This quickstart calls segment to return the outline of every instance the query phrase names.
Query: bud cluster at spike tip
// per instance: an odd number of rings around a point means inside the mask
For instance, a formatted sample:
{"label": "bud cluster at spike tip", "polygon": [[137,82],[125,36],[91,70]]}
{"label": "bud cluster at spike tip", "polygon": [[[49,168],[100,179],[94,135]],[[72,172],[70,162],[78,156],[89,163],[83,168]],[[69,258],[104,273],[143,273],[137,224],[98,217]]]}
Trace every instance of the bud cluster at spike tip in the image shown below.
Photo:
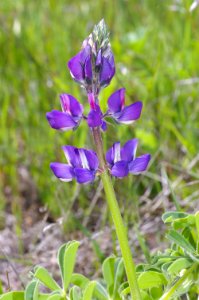
{"label": "bud cluster at spike tip", "polygon": [[[121,88],[110,95],[107,102],[107,109],[104,114],[101,110],[98,96],[101,89],[109,85],[115,73],[115,66],[114,59],[109,40],[109,34],[104,20],[101,20],[94,28],[92,33],[84,40],[81,51],[69,60],[68,65],[72,78],[86,90],[90,109],[88,115],[84,115],[84,107],[76,98],[69,94],[65,93],[60,95],[61,111],[57,110],[53,110],[45,115],[50,125],[54,129],[64,131],[77,129],[83,119],[86,121],[90,129],[99,128],[104,132],[107,128],[106,118],[111,118],[118,124],[130,124],[140,118],[142,107],[142,102],[137,101],[125,107],[125,89]],[[96,174],[101,172],[97,155],[94,151],[70,146],[62,147],[68,162],[68,164],[53,162],[50,166],[55,176],[61,180],[68,182],[74,179],[79,183],[84,184],[94,181]],[[122,148],[118,141],[107,151],[106,156],[107,166],[113,176],[120,178],[126,177],[129,173],[138,174],[146,170],[150,159],[150,154],[143,155],[135,157],[138,142],[136,138],[126,142]]]}
{"label": "bud cluster at spike tip", "polygon": [[109,85],[115,73],[115,68],[114,57],[110,45],[107,31],[106,26],[104,20],[102,20],[95,27],[93,31],[88,38],[84,40],[81,51],[69,60],[68,65],[71,75],[74,80],[79,83],[85,88],[87,92],[91,92],[95,86],[95,95],[99,93],[101,88]]}

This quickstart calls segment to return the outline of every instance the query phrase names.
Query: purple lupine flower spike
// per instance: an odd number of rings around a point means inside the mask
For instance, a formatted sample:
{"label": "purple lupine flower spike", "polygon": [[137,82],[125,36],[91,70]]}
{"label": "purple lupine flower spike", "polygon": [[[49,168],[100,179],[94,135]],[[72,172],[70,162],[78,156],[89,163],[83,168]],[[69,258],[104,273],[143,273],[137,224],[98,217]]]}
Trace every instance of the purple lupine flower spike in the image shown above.
{"label": "purple lupine flower spike", "polygon": [[94,151],[81,148],[77,148],[72,146],[63,146],[62,148],[65,154],[68,164],[64,164],[56,162],[50,164],[50,166],[55,176],[59,178],[60,180],[65,181],[72,181],[74,178],[78,183],[82,184],[87,183],[94,181],[96,173],[98,169],[99,164],[97,156],[95,152]]}
{"label": "purple lupine flower spike", "polygon": [[107,115],[112,116],[118,123],[129,124],[140,118],[142,107],[142,102],[138,101],[128,106],[125,106],[125,90],[126,89],[122,88],[115,92],[109,97],[108,102],[108,111]]}
{"label": "purple lupine flower spike", "polygon": [[118,142],[114,143],[112,147],[107,151],[106,155],[106,159],[110,168],[111,172],[112,175],[116,177],[122,178],[128,175],[129,174],[127,173],[138,174],[146,170],[147,167],[151,157],[149,154],[146,154],[135,158],[138,141],[137,139],[133,139],[128,141],[127,141],[123,147],[120,146],[120,142]]}
{"label": "purple lupine flower spike", "polygon": [[51,127],[58,130],[66,131],[71,129],[75,129],[79,124],[83,116],[83,107],[72,95],[66,94],[61,94],[60,96],[60,100],[62,109],[62,113],[61,111],[54,110],[50,112],[47,113],[46,116]]}

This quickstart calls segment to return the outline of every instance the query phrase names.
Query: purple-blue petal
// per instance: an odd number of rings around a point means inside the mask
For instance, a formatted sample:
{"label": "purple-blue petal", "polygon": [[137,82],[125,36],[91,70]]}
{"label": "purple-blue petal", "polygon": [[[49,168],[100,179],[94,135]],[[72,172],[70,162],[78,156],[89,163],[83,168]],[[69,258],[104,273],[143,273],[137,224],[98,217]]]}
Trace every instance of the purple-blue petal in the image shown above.
{"label": "purple-blue petal", "polygon": [[128,124],[129,124],[136,120],[140,117],[142,108],[142,102],[139,101],[125,107],[124,108],[121,112],[121,114],[117,117],[116,118],[117,121],[121,123]]}
{"label": "purple-blue petal", "polygon": [[75,128],[78,124],[79,123],[75,121],[73,117],[66,113],[60,111],[54,110],[52,111],[47,113],[46,116],[47,119],[51,127],[58,130],[62,130],[64,131],[69,130]]}
{"label": "purple-blue petal", "polygon": [[75,173],[75,176],[78,183],[83,184],[88,183],[94,181],[95,177],[95,172],[93,171],[87,170],[89,169],[80,168],[76,168],[74,169]]}
{"label": "purple-blue petal", "polygon": [[90,51],[91,53],[90,46],[88,45],[86,45],[79,53],[69,60],[68,65],[68,67],[70,71],[71,75],[73,78],[75,80],[79,82],[83,82],[85,78],[84,79],[85,73],[84,68],[87,57],[90,56]]}
{"label": "purple-blue petal", "polygon": [[69,166],[70,165],[59,163],[60,162],[55,162],[50,164],[50,167],[56,177],[63,181],[67,181],[65,182],[71,181],[74,177],[75,173],[74,175],[73,167]]}
{"label": "purple-blue petal", "polygon": [[69,145],[65,145],[67,146],[63,146],[62,149],[63,150],[67,160],[70,165],[74,167],[80,167],[82,166],[81,163],[78,150],[77,148]]}
{"label": "purple-blue petal", "polygon": [[133,174],[138,174],[146,170],[146,169],[151,158],[152,157],[148,154],[144,154],[146,155],[143,155],[134,159],[129,165],[129,172]]}
{"label": "purple-blue petal", "polygon": [[78,100],[71,95],[65,93],[60,95],[60,99],[62,110],[62,111],[72,115],[73,117],[77,117],[77,119],[80,119],[82,116],[83,110],[83,106],[77,101]]}
{"label": "purple-blue petal", "polygon": [[120,89],[115,92],[109,97],[108,102],[109,112],[115,114],[113,113],[117,113],[121,111],[124,105],[125,101],[125,88],[122,88]]}
{"label": "purple-blue petal", "polygon": [[101,129],[104,131],[108,130],[107,129],[107,123],[104,121],[102,121]]}
{"label": "purple-blue petal", "polygon": [[102,120],[103,116],[101,111],[99,107],[99,105],[98,107],[97,104],[95,109],[91,109],[91,110],[88,115],[87,118],[87,120],[88,126],[92,128],[97,127],[102,125]]}
{"label": "purple-blue petal", "polygon": [[128,167],[128,163],[125,161],[120,161],[116,162],[113,166],[111,170],[111,173],[113,176],[121,178],[127,176],[129,172]]}
{"label": "purple-blue petal", "polygon": [[79,82],[83,82],[84,78],[83,65],[82,67],[81,60],[81,52],[78,53],[78,54],[70,59],[68,63],[68,67],[70,71],[71,75],[73,78],[75,80]]}
{"label": "purple-blue petal", "polygon": [[120,153],[121,155],[120,151],[121,153],[120,148],[120,142],[115,142],[117,143],[114,143],[112,147],[107,151],[106,155],[106,159],[108,163],[112,166],[114,163],[121,160]]}
{"label": "purple-blue petal", "polygon": [[115,69],[113,64],[112,66],[112,60],[110,63],[109,58],[105,57],[103,57],[102,60],[102,65],[100,73],[100,85],[103,86],[107,86],[110,82],[115,73]]}
{"label": "purple-blue petal", "polygon": [[132,161],[135,157],[136,152],[137,148],[138,141],[137,139],[133,139],[128,141],[127,141],[121,149],[121,159],[128,162]]}
{"label": "purple-blue petal", "polygon": [[84,67],[84,71],[85,79],[87,79],[88,82],[88,80],[91,81],[92,79],[92,59],[90,54],[86,59]]}
{"label": "purple-blue petal", "polygon": [[94,170],[96,171],[98,169],[99,163],[97,155],[94,151],[90,150],[84,149],[84,151],[89,167],[90,170]]}

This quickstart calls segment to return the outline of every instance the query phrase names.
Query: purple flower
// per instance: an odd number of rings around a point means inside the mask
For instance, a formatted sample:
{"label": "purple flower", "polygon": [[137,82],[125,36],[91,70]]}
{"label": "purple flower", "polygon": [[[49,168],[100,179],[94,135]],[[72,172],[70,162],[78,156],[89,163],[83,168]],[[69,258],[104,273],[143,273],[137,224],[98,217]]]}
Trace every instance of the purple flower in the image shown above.
{"label": "purple flower", "polygon": [[94,109],[91,108],[91,109],[87,117],[87,121],[88,125],[90,128],[101,127],[104,132],[107,128],[106,123],[103,119],[103,115],[99,106],[99,105],[96,104]]}
{"label": "purple flower", "polygon": [[129,124],[140,118],[142,107],[142,102],[139,101],[132,104],[128,106],[125,106],[125,90],[126,89],[122,88],[115,92],[109,97],[108,102],[108,110],[107,115],[108,115],[112,117],[119,123]]}
{"label": "purple flower", "polygon": [[133,139],[126,142],[123,147],[120,146],[120,142],[118,142],[114,143],[112,147],[107,151],[106,155],[106,159],[111,170],[111,174],[116,177],[122,178],[128,175],[128,173],[137,174],[138,174],[146,170],[147,167],[150,160],[151,156],[148,154],[143,155],[136,158],[136,156],[135,158],[138,141],[137,139]]}
{"label": "purple flower", "polygon": [[102,59],[99,59],[99,52],[98,54],[96,62],[99,69],[100,70],[99,75],[100,86],[103,87],[104,87],[110,84],[111,80],[113,77],[115,73],[115,67],[114,58],[113,54],[111,50],[110,51],[109,49],[108,54],[106,57],[105,55],[100,58]]}
{"label": "purple flower", "polygon": [[54,162],[50,164],[50,166],[55,176],[59,178],[60,180],[68,182],[73,180],[74,178],[78,183],[82,184],[87,183],[94,181],[96,173],[98,169],[99,164],[97,156],[95,152],[94,151],[81,148],[77,148],[72,146],[63,146],[62,148],[65,154],[68,164],[63,164],[58,162]]}
{"label": "purple flower", "polygon": [[68,65],[72,78],[76,81],[82,84],[84,83],[84,81],[88,82],[89,84],[92,80],[92,64],[91,47],[88,45],[86,45],[79,53],[69,60]]}
{"label": "purple flower", "polygon": [[55,129],[60,130],[67,131],[65,130],[75,129],[79,124],[83,116],[83,107],[72,95],[66,94],[61,94],[60,96],[60,100],[62,109],[62,113],[61,111],[54,110],[46,114],[47,119],[51,127]]}
{"label": "purple flower", "polygon": [[79,53],[69,60],[68,65],[72,78],[76,81],[83,85],[90,91],[93,82],[94,80],[99,93],[100,87],[104,87],[110,84],[111,80],[115,73],[115,68],[114,57],[112,52],[109,47],[105,52],[101,47],[97,52],[89,43],[90,39],[89,41],[84,41],[82,50]]}

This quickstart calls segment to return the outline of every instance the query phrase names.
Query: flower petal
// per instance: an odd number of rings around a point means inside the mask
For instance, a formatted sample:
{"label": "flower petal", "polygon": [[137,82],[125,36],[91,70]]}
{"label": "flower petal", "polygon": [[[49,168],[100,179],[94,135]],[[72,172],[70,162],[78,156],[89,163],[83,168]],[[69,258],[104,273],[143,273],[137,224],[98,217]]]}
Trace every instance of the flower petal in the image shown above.
{"label": "flower petal", "polygon": [[66,164],[64,164],[57,162],[55,162],[50,164],[50,167],[56,177],[63,181],[67,181],[65,182],[71,181],[74,177],[74,172],[72,167]]}
{"label": "flower petal", "polygon": [[70,59],[68,63],[68,67],[70,71],[71,75],[75,81],[82,82],[84,80],[84,76],[83,67],[81,63],[81,53],[80,51],[77,55]]}
{"label": "flower petal", "polygon": [[89,55],[86,59],[85,63],[84,70],[85,79],[90,82],[92,79],[92,66],[91,55]]}
{"label": "flower petal", "polygon": [[125,88],[122,88],[120,89],[115,92],[109,97],[108,102],[109,112],[114,113],[120,112],[122,109],[124,105],[125,99]]}
{"label": "flower petal", "polygon": [[82,166],[81,163],[78,150],[77,148],[69,145],[65,146],[63,146],[62,149],[63,150],[67,160],[69,164],[70,165],[74,167],[80,167]]}
{"label": "flower petal", "polygon": [[132,123],[133,121],[138,119],[140,116],[142,108],[142,102],[139,101],[125,107],[124,108],[121,113],[116,119],[117,121],[121,123],[128,124]]}
{"label": "flower petal", "polygon": [[122,160],[130,162],[131,161],[135,158],[135,156],[137,148],[138,141],[137,139],[134,139],[127,141],[121,149],[121,158]]}
{"label": "flower petal", "polygon": [[120,154],[120,142],[115,142],[117,143],[114,143],[112,147],[107,151],[106,155],[106,159],[107,161],[111,166],[118,161],[122,160],[121,159]]}
{"label": "flower petal", "polygon": [[111,170],[111,173],[113,176],[121,178],[127,176],[129,172],[128,167],[128,163],[125,161],[120,161],[116,162],[113,166]]}
{"label": "flower petal", "polygon": [[102,113],[98,105],[97,106],[96,104],[95,109],[91,109],[91,110],[88,115],[87,118],[87,122],[89,127],[93,128],[96,127],[101,126],[103,122],[102,121],[103,114]]}
{"label": "flower petal", "polygon": [[103,86],[107,86],[110,82],[115,73],[115,69],[113,61],[113,59],[109,60],[109,58],[107,57],[103,57],[102,60],[102,65],[100,73],[100,85]]}
{"label": "flower petal", "polygon": [[95,177],[95,172],[93,171],[87,170],[89,169],[80,168],[76,168],[74,169],[77,182],[81,184],[88,183],[94,181]]}
{"label": "flower petal", "polygon": [[66,113],[60,111],[54,110],[52,111],[47,113],[46,116],[49,123],[51,127],[58,130],[62,130],[64,131],[69,130],[75,128],[78,124],[79,123],[75,121],[73,117]]}
{"label": "flower petal", "polygon": [[86,156],[90,171],[91,170],[97,170],[99,165],[99,163],[97,155],[94,151],[90,150],[84,149],[85,156]]}
{"label": "flower petal", "polygon": [[138,157],[132,161],[129,165],[129,172],[135,174],[139,174],[141,172],[145,171],[151,158],[152,157],[148,154],[144,154],[146,155],[143,155],[139,157]]}
{"label": "flower petal", "polygon": [[102,131],[106,131],[107,129],[107,123],[104,121],[102,121],[102,123],[101,127]]}
{"label": "flower petal", "polygon": [[87,58],[90,54],[90,46],[88,45],[82,49],[79,53],[69,60],[68,65],[68,67],[70,71],[71,75],[75,81],[82,82],[84,81],[84,68],[85,62]]}
{"label": "flower petal", "polygon": [[102,49],[100,48],[97,54],[96,61],[96,67],[99,67],[100,68],[102,61]]}
{"label": "flower petal", "polygon": [[64,112],[70,114],[75,117],[80,118],[82,117],[83,110],[83,106],[71,95],[65,93],[60,95],[60,100],[63,113]]}

